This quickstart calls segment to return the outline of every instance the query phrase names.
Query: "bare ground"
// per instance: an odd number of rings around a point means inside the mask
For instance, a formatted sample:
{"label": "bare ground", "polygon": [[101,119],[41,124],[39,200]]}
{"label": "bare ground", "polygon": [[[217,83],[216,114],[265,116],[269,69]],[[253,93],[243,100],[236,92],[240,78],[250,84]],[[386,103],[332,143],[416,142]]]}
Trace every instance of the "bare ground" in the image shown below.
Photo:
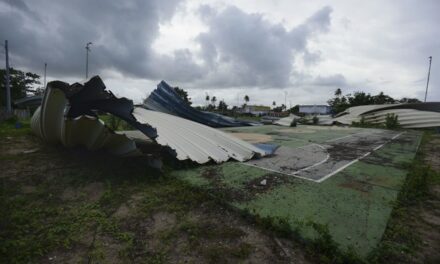
{"label": "bare ground", "polygon": [[[142,159],[123,159],[109,156],[104,153],[92,153],[76,149],[70,150],[44,144],[32,135],[4,136],[0,148],[0,216],[0,263],[220,263],[303,263],[320,262],[310,260],[305,254],[305,247],[293,241],[278,237],[224,206],[210,196],[178,180],[148,168]],[[424,202],[410,208],[408,217],[403,224],[418,237],[420,246],[407,263],[440,263],[440,181],[431,185],[429,198]],[[430,143],[424,145],[425,161],[435,170],[440,171],[440,136],[433,136]],[[254,186],[261,188],[257,180]]]}
{"label": "bare ground", "polygon": [[68,150],[43,144],[35,137],[29,136],[7,137],[0,149],[0,157],[2,197],[2,211],[8,213],[8,217],[2,219],[0,225],[9,232],[2,235],[1,239],[10,239],[11,243],[6,245],[0,256],[6,262],[60,263],[227,263],[233,262],[254,263],[310,263],[305,257],[301,246],[289,240],[278,238],[203,194],[178,181],[144,167],[141,160],[123,160],[100,153],[91,153],[79,150]]}
{"label": "bare ground", "polygon": [[[412,259],[413,263],[440,263],[440,182],[434,182],[430,187],[428,199],[417,205],[412,208],[410,221],[408,223],[413,232],[415,232],[420,240],[421,246]],[[424,160],[434,170],[439,173],[440,171],[440,135],[433,135],[428,143],[423,146]]]}

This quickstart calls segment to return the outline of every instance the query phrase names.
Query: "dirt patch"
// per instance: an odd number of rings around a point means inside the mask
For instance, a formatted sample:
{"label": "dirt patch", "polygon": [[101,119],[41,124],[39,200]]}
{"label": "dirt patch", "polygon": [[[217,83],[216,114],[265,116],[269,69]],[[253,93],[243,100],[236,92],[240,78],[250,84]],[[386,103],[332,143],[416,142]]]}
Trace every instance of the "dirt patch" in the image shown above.
{"label": "dirt patch", "polygon": [[424,149],[425,156],[424,158],[425,162],[431,166],[433,170],[440,171],[440,135],[434,135],[432,141],[431,139],[430,144],[425,144]]}
{"label": "dirt patch", "polygon": [[0,152],[2,156],[7,155],[13,155],[28,154],[33,153],[39,150],[39,146],[38,142],[35,142],[31,140],[28,139],[31,137],[5,137],[4,141],[1,147],[0,148]]}
{"label": "dirt patch", "polygon": [[[417,237],[419,244],[415,253],[408,262],[415,263],[440,263],[440,186],[437,181],[430,186],[429,199],[408,208],[409,214],[409,219],[405,219],[405,224],[409,225],[411,232]],[[423,145],[424,161],[439,173],[440,171],[440,135],[434,135],[430,142]]]}
{"label": "dirt patch", "polygon": [[[1,188],[13,194],[30,194],[19,197],[25,199],[31,197],[36,200],[28,200],[23,205],[35,205],[35,214],[22,220],[25,224],[17,223],[5,239],[15,242],[17,237],[23,236],[22,242],[27,243],[16,253],[26,257],[26,263],[143,263],[147,261],[155,263],[238,263],[308,263],[303,254],[303,248],[288,241],[282,242],[288,250],[295,249],[296,254],[288,255],[275,241],[272,234],[256,226],[236,212],[209,198],[201,200],[199,191],[184,189],[173,179],[166,177],[159,179],[149,179],[150,172],[144,170],[145,165],[108,157],[81,151],[67,150],[60,148],[43,146],[39,151],[23,155],[13,154],[10,150],[29,150],[33,145],[39,145],[30,138],[12,139],[2,145],[1,154],[9,159],[0,160],[2,169]],[[224,188],[219,181],[222,176],[214,167],[204,172],[204,177],[220,186],[219,193]],[[34,211],[20,206],[4,207],[8,215]],[[267,188],[257,189],[253,192],[264,192],[275,186],[278,182],[267,176]],[[12,201],[11,195],[3,195],[4,201]],[[8,157],[21,157],[12,163]],[[105,199],[109,203],[96,203]],[[239,197],[237,192],[230,197]]]}
{"label": "dirt patch", "polygon": [[86,185],[81,191],[86,194],[87,199],[92,202],[94,202],[98,201],[104,192],[104,184],[101,182],[94,182]]}
{"label": "dirt patch", "polygon": [[339,187],[350,189],[366,194],[368,194],[372,188],[372,186],[358,181],[349,181],[351,182],[346,182],[338,185],[341,186]]}
{"label": "dirt patch", "polygon": [[37,188],[35,186],[27,185],[23,185],[21,189],[23,193],[28,194],[36,192]]}
{"label": "dirt patch", "polygon": [[68,251],[67,251],[63,249],[57,250],[52,252],[46,256],[40,259],[39,263],[60,263],[70,264],[85,263],[88,261],[86,257],[87,255],[88,250],[88,246],[82,245],[76,245],[73,247]]}
{"label": "dirt patch", "polygon": [[280,129],[276,130],[277,132],[282,133],[294,133],[305,134],[316,133],[316,130],[304,128],[294,128],[290,129]]}
{"label": "dirt patch", "polygon": [[235,188],[227,187],[222,181],[222,176],[218,168],[206,168],[201,174],[201,176],[209,180],[210,180],[212,187],[210,188],[211,192],[215,196],[222,197],[222,199],[228,202],[240,202],[252,200],[256,195],[264,193],[269,191],[273,189],[277,186],[290,182],[290,178],[288,175],[273,173],[268,173],[261,177],[253,179],[245,184],[244,188]]}
{"label": "dirt patch", "polygon": [[412,260],[413,263],[440,263],[440,197],[436,196],[435,199],[419,206],[411,209],[412,213],[409,225],[410,225],[411,229],[417,236],[421,244],[418,248],[414,257]]}
{"label": "dirt patch", "polygon": [[245,190],[248,192],[247,199],[252,199],[255,195],[267,192],[274,189],[276,187],[283,184],[289,183],[289,176],[281,174],[277,174],[271,173],[273,174],[267,174],[262,177],[254,179],[246,184]]}
{"label": "dirt patch", "polygon": [[248,142],[251,143],[263,143],[273,141],[272,136],[266,134],[248,133],[232,133],[232,135],[238,138]]}
{"label": "dirt patch", "polygon": [[176,224],[176,215],[168,212],[162,211],[156,213],[152,216],[153,222],[151,229],[152,234],[153,233],[158,233],[171,228]]}
{"label": "dirt patch", "polygon": [[69,187],[67,188],[62,192],[61,199],[67,201],[83,198],[89,201],[94,202],[98,201],[104,192],[104,184],[100,182],[92,182],[81,188],[77,188]]}
{"label": "dirt patch", "polygon": [[112,216],[120,219],[128,217],[130,214],[131,210],[126,203],[123,203],[116,211]]}

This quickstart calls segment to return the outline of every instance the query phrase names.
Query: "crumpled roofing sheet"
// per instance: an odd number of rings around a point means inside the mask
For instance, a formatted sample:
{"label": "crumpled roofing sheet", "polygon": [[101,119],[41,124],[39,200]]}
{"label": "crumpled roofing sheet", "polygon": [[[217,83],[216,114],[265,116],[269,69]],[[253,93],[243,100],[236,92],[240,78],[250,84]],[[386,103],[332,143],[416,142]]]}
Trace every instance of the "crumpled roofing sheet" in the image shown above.
{"label": "crumpled roofing sheet", "polygon": [[236,138],[219,130],[195,122],[171,115],[159,112],[136,107],[133,112],[134,117],[141,123],[149,124],[157,130],[157,135],[156,142],[162,145],[171,147],[177,154],[177,158],[180,160],[190,159],[198,163],[206,163],[211,159],[218,163],[226,161],[231,158],[240,161],[245,161],[250,159],[256,154],[265,155],[264,151],[257,148],[251,144]]}
{"label": "crumpled roofing sheet", "polygon": [[174,115],[200,123],[212,127],[234,127],[243,126],[260,125],[260,123],[237,120],[233,119],[233,118],[214,113],[200,111],[193,108],[182,100],[183,99],[175,92],[173,88],[164,81],[162,81],[157,85],[157,89],[155,89],[143,103],[143,107],[147,109],[165,113]]}
{"label": "crumpled roofing sheet", "polygon": [[46,89],[42,104],[35,112],[31,120],[31,127],[34,133],[47,142],[52,143],[60,143],[67,147],[83,146],[90,150],[104,149],[113,154],[123,156],[132,156],[141,154],[132,140],[123,135],[116,134],[103,124],[104,123],[96,117],[92,116],[84,115],[73,118],[66,118],[63,113],[68,105],[68,101],[62,91],[56,88],[57,83],[49,83]]}
{"label": "crumpled roofing sheet", "polygon": [[100,78],[97,75],[84,84],[76,83],[72,85],[57,81],[49,83],[46,90],[41,107],[33,116],[31,125],[34,132],[46,141],[56,143],[61,143],[68,147],[80,145],[93,149],[108,148],[113,153],[123,155],[130,155],[137,152],[136,143],[123,134],[117,134],[106,127],[96,116],[96,111],[105,111],[121,118],[136,128],[146,136],[161,145],[167,147],[175,153],[177,159],[184,160],[189,159],[198,163],[205,163],[212,160],[218,163],[231,159],[244,161],[256,156],[265,156],[265,151],[223,132],[201,124],[175,116],[138,107],[134,109],[132,101],[125,98],[117,98],[108,91]]}
{"label": "crumpled roofing sheet", "polygon": [[337,115],[333,120],[334,122],[349,125],[353,122],[359,122],[363,116],[366,122],[377,124],[384,123],[386,119],[387,114],[394,114],[398,116],[398,121],[401,127],[406,128],[417,128],[440,127],[440,102],[429,102],[427,103],[412,103],[404,104],[382,105],[374,105],[358,106],[349,108],[345,111]]}
{"label": "crumpled roofing sheet", "polygon": [[300,118],[300,117],[293,114],[290,114],[288,117],[282,118],[278,120],[273,122],[275,124],[283,126],[288,126],[289,128],[294,119],[299,120]]}
{"label": "crumpled roofing sheet", "polygon": [[401,127],[406,128],[415,128],[436,127],[440,127],[440,113],[436,112],[425,111],[421,111],[413,109],[387,109],[369,113],[363,115],[365,119],[365,122],[374,123],[376,124],[385,123],[387,114],[394,114],[398,116],[398,121]]}

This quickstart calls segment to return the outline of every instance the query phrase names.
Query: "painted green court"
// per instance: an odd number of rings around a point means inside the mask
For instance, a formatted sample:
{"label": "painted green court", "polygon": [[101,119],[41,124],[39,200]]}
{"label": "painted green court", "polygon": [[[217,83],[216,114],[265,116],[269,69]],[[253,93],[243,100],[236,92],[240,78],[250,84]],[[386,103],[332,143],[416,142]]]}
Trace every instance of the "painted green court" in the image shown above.
{"label": "painted green court", "polygon": [[276,218],[287,220],[292,230],[296,230],[306,239],[313,239],[316,235],[308,223],[315,223],[327,225],[334,240],[344,249],[351,247],[360,255],[366,256],[379,242],[385,229],[394,202],[406,176],[407,165],[413,160],[421,138],[421,133],[414,131],[394,131],[378,129],[369,129],[338,127],[299,126],[295,128],[288,128],[277,126],[260,126],[256,127],[230,128],[224,130],[252,143],[275,144],[279,146],[274,156],[250,161],[245,163],[231,162],[219,165],[210,165],[175,171],[174,175],[200,187],[220,193],[226,201],[237,208],[258,216]]}

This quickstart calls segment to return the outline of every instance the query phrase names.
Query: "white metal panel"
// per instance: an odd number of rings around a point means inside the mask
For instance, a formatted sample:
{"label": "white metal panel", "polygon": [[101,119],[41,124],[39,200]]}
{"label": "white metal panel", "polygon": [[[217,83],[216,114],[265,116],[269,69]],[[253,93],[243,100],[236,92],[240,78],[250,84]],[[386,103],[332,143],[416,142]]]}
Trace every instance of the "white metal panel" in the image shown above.
{"label": "white metal panel", "polygon": [[257,154],[263,156],[266,152],[244,141],[238,139],[219,130],[188,120],[167,114],[139,108],[135,108],[133,112],[134,117],[141,123],[149,124],[157,130],[158,137],[155,139],[157,143],[171,148],[176,151],[178,160],[190,159],[200,164],[213,160],[218,163],[226,161],[231,158],[240,161],[248,160]]}
{"label": "white metal panel", "polygon": [[421,111],[413,109],[390,109],[386,110],[381,110],[370,113],[364,115],[366,122],[377,123],[384,123],[388,114],[394,114],[398,116],[398,121],[401,127],[406,128],[414,128],[431,127],[435,127],[440,126],[440,113],[436,112],[425,111]]}
{"label": "white metal panel", "polygon": [[300,117],[293,114],[290,114],[288,117],[282,118],[272,123],[283,126],[286,126],[290,127],[290,126],[294,119],[295,119],[299,120],[300,118]]}
{"label": "white metal panel", "polygon": [[[176,152],[177,158],[181,160],[190,159],[198,163],[205,163],[211,160],[219,163],[231,159],[245,161],[256,155],[265,156],[264,151],[246,142],[233,137],[219,130],[185,119],[164,113],[152,111],[141,108],[135,108],[133,114],[137,121],[156,128],[158,136],[154,140],[161,145],[168,146]],[[134,141],[124,135],[116,134],[105,126],[103,122],[97,118],[83,115],[76,118],[66,118],[64,115],[68,102],[63,92],[55,87],[48,84],[41,108],[37,110],[32,119],[32,128],[45,142],[60,143],[67,147],[84,146],[91,150],[105,149],[112,153],[119,155],[133,155],[140,154]],[[56,87],[58,83],[51,83]]]}
{"label": "white metal panel", "polygon": [[117,155],[126,156],[140,155],[141,153],[137,148],[134,142],[124,135],[119,135],[114,133],[108,128],[98,118],[86,116],[81,116],[74,119],[64,118],[64,112],[67,106],[68,102],[63,92],[55,87],[48,85],[46,89],[42,104],[35,112],[31,121],[31,127],[34,132],[46,142],[55,143],[60,143],[67,147],[83,146],[91,150],[95,150],[103,148],[109,152]]}

